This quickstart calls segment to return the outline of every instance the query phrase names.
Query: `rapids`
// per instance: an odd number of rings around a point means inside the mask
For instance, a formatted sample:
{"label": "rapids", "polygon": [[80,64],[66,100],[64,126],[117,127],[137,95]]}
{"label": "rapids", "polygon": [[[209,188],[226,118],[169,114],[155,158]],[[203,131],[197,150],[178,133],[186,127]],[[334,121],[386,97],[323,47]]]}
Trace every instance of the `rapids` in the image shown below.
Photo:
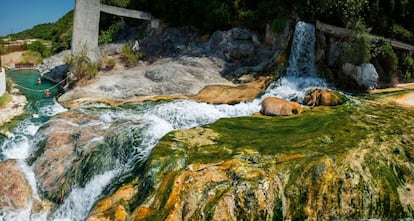
{"label": "rapids", "polygon": [[[290,66],[287,70],[285,75],[271,85],[263,96],[255,100],[234,105],[212,105],[204,103],[199,103],[189,100],[181,100],[166,102],[148,102],[124,105],[119,107],[113,107],[103,104],[85,104],[75,108],[82,112],[99,114],[99,119],[89,124],[96,124],[109,125],[115,121],[124,120],[140,123],[133,128],[128,130],[138,129],[141,133],[140,138],[132,144],[135,151],[120,157],[118,165],[110,170],[95,176],[83,187],[74,187],[62,204],[49,214],[43,211],[32,214],[32,207],[19,211],[3,211],[0,207],[0,220],[8,221],[15,220],[84,220],[95,202],[100,198],[103,191],[113,180],[123,176],[133,169],[136,163],[145,161],[153,148],[162,137],[172,130],[186,129],[202,125],[210,124],[221,118],[228,118],[251,115],[260,110],[260,103],[265,97],[274,96],[291,100],[302,101],[305,92],[309,89],[317,87],[322,88],[328,88],[327,82],[316,75],[314,66],[315,28],[309,24],[298,22],[294,36],[292,53],[289,59]],[[40,199],[33,167],[28,165],[26,160],[35,149],[37,137],[36,132],[54,116],[67,110],[58,104],[54,98],[38,98],[30,99],[24,115],[16,120],[17,125],[12,132],[16,137],[10,139],[0,136],[0,160],[16,159],[20,168],[24,173],[32,188],[34,199]],[[32,118],[33,114],[38,114],[39,118]],[[131,139],[135,138],[131,134]],[[93,139],[102,139],[98,137]]]}

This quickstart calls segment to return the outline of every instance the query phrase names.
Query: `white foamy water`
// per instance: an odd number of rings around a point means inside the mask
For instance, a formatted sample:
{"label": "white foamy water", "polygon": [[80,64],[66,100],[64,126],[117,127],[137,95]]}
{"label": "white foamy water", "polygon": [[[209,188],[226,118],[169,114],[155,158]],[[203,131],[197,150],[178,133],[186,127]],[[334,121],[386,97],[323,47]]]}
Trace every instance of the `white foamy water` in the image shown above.
{"label": "white foamy water", "polygon": [[[0,220],[28,220],[43,221],[47,220],[66,221],[84,220],[92,206],[101,195],[103,191],[113,179],[122,175],[129,170],[122,167],[133,167],[134,163],[145,161],[153,148],[163,136],[173,130],[186,129],[202,125],[210,124],[221,118],[248,116],[260,111],[260,103],[265,97],[274,96],[285,99],[302,101],[306,91],[315,87],[322,88],[328,87],[325,81],[317,77],[314,67],[314,56],[307,53],[314,53],[315,33],[314,26],[304,23],[298,23],[293,42],[292,54],[289,59],[290,66],[287,70],[285,75],[271,85],[263,96],[250,102],[246,102],[234,105],[213,105],[187,100],[181,100],[149,106],[138,104],[133,108],[110,108],[103,104],[90,104],[77,107],[80,111],[99,113],[99,119],[92,121],[87,125],[96,125],[101,124],[108,127],[115,121],[124,120],[130,122],[135,122],[142,131],[139,143],[133,146],[136,150],[133,156],[120,156],[130,161],[125,165],[120,165],[112,170],[96,176],[89,181],[84,188],[75,187],[61,205],[51,214],[51,218],[47,218],[47,214],[43,213],[35,215],[30,214],[30,208],[26,210],[0,215]],[[26,159],[33,150],[33,136],[42,124],[29,120],[22,123],[16,131],[17,136],[1,147],[2,152],[6,159]],[[55,102],[39,108],[38,114],[42,116],[53,116],[66,110]],[[37,193],[33,169],[23,163],[21,167],[33,188]],[[91,141],[105,139],[101,137],[95,137]]]}
{"label": "white foamy water", "polygon": [[108,171],[103,174],[95,176],[84,188],[74,188],[68,197],[64,201],[63,205],[61,205],[53,215],[51,220],[58,221],[80,221],[84,220],[94,203],[100,195],[103,190],[118,173],[117,171]]}

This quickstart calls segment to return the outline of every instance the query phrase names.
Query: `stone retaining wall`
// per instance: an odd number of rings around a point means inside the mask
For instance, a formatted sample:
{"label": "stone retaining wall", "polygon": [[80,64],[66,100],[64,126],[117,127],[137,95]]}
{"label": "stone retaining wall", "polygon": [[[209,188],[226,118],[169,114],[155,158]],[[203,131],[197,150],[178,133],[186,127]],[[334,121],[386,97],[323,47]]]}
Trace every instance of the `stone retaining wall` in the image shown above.
{"label": "stone retaining wall", "polygon": [[0,68],[0,96],[1,96],[5,93],[6,89],[6,83],[5,72],[4,68]]}

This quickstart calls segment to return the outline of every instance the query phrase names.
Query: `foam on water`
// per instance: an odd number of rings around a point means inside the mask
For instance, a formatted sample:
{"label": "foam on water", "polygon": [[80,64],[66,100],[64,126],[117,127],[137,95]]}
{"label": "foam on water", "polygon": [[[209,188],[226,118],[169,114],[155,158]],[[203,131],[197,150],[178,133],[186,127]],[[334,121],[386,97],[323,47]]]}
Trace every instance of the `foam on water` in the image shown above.
{"label": "foam on water", "polygon": [[74,188],[68,197],[64,201],[63,205],[58,208],[52,216],[52,220],[59,221],[66,220],[77,221],[81,221],[85,219],[94,203],[98,198],[103,190],[111,181],[118,173],[118,171],[108,171],[103,174],[95,176],[84,188]]}

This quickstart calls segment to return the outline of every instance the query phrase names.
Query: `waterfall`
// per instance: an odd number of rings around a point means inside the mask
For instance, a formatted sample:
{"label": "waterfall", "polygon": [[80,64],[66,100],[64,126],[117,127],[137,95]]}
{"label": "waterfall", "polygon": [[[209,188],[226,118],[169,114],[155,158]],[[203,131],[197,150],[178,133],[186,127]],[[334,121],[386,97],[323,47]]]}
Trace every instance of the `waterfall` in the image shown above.
{"label": "waterfall", "polygon": [[[158,104],[132,104],[125,108],[111,108],[107,105],[101,104],[87,104],[76,107],[86,112],[94,112],[100,115],[99,122],[106,125],[118,120],[141,122],[138,126],[142,132],[142,139],[135,149],[134,155],[120,156],[124,159],[130,159],[127,163],[95,176],[83,188],[73,187],[72,191],[64,201],[48,218],[45,213],[35,214],[30,214],[30,208],[19,213],[2,214],[0,207],[0,220],[33,220],[37,221],[52,220],[84,220],[93,204],[100,198],[103,190],[113,180],[127,172],[125,168],[130,166],[137,162],[146,160],[152,149],[164,135],[173,130],[185,129],[212,123],[221,118],[248,116],[260,110],[260,103],[265,97],[274,96],[291,100],[301,101],[306,91],[315,87],[326,88],[328,84],[322,79],[317,77],[314,63],[315,59],[315,29],[313,25],[299,22],[296,27],[292,47],[292,52],[289,59],[289,65],[284,76],[270,86],[262,97],[249,102],[245,102],[234,105],[214,105],[187,100],[181,100]],[[28,118],[23,120],[15,130],[16,137],[0,144],[0,154],[6,159],[14,159],[25,160],[35,148],[33,140],[36,132],[50,117],[66,110],[55,102],[38,102],[31,105],[44,121]],[[25,172],[33,184],[34,173],[29,166],[23,165]],[[36,186],[32,184],[34,192],[36,192]]]}
{"label": "waterfall", "polygon": [[292,43],[291,51],[289,59],[289,65],[284,74],[281,78],[269,86],[267,93],[270,96],[276,96],[284,99],[297,101],[298,102],[302,102],[304,96],[307,91],[314,88],[327,88],[328,86],[325,80],[317,76],[315,65],[315,26],[311,24],[303,22],[298,22],[296,25]]}
{"label": "waterfall", "polygon": [[299,22],[296,24],[289,60],[289,66],[286,71],[288,77],[289,76],[303,77],[304,76],[316,76],[315,61],[315,26],[304,22]]}

